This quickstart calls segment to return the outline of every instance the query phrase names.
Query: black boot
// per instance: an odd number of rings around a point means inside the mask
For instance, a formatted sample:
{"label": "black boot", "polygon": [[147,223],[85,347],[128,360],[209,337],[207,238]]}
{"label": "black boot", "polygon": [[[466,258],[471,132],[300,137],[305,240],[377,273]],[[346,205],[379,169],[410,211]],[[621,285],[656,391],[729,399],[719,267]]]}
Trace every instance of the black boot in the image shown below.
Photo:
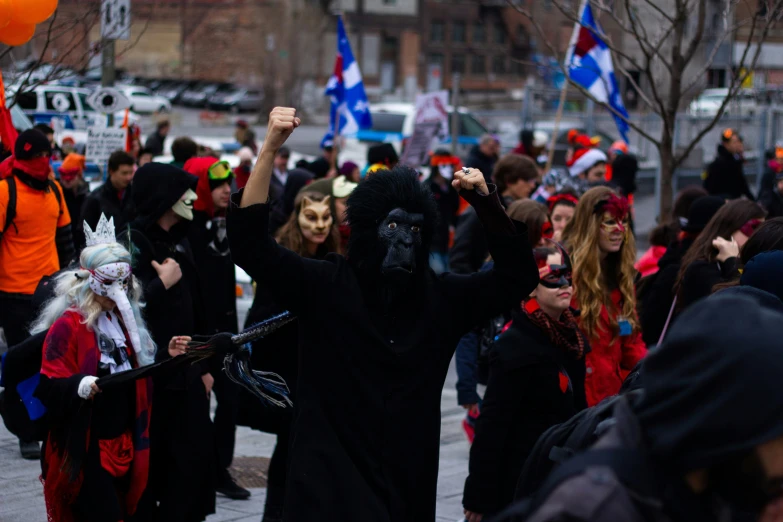
{"label": "black boot", "polygon": [[19,443],[21,455],[24,459],[29,460],[39,460],[41,455],[39,442],[35,441],[22,441],[20,438]]}
{"label": "black boot", "polygon": [[217,492],[233,500],[245,500],[249,499],[251,495],[250,491],[239,486],[230,475],[228,471],[225,471],[220,480],[217,488]]}
{"label": "black boot", "polygon": [[283,510],[282,506],[272,506],[266,505],[265,508],[263,517],[261,522],[283,522]]}

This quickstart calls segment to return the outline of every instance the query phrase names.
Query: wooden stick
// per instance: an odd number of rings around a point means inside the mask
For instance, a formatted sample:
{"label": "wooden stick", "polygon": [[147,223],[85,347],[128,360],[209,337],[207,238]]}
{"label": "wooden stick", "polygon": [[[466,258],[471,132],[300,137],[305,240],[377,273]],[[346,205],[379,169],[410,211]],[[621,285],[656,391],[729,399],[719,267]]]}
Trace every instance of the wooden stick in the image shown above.
{"label": "wooden stick", "polygon": [[551,170],[554,157],[556,143],[559,131],[559,128],[563,113],[568,87],[568,79],[564,78],[564,84],[561,90],[560,97],[552,134],[550,141],[550,147],[544,175],[546,175]]}

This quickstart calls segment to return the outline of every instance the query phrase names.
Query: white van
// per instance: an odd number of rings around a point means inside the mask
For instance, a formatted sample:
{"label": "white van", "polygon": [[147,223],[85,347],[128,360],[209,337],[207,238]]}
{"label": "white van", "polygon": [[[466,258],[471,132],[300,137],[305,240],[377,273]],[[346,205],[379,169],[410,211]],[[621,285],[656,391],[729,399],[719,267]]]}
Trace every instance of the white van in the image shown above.
{"label": "white van", "polygon": [[[53,85],[40,85],[29,91],[15,93],[13,89],[9,89],[7,96],[10,100],[15,100],[17,105],[26,113],[35,124],[42,123],[49,124],[52,118],[59,118],[65,121],[65,129],[83,130],[95,125],[98,120],[107,116],[93,110],[86,101],[92,92],[88,89]],[[120,126],[124,118],[124,110],[115,114],[115,126]],[[132,112],[129,119],[133,123],[138,123],[140,117]]]}

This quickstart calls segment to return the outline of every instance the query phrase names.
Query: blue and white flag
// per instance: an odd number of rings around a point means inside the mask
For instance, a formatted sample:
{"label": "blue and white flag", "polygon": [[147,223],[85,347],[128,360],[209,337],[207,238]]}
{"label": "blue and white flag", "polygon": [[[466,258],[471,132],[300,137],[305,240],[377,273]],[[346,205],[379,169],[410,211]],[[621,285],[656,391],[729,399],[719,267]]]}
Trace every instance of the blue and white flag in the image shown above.
{"label": "blue and white flag", "polygon": [[367,129],[372,127],[369,105],[360,71],[351,49],[341,17],[338,17],[337,54],[334,71],[327,84],[325,94],[331,98],[330,129],[331,136],[347,135],[354,134],[361,129]]}
{"label": "blue and white flag", "polygon": [[[569,76],[574,83],[583,87],[599,102],[605,103],[627,119],[628,115],[623,103],[616,76],[614,72],[611,53],[608,47],[601,37],[604,33],[594,17],[589,1],[584,0],[580,17],[580,23],[576,24],[566,57],[565,66]],[[621,137],[627,144],[629,127],[626,121],[613,112],[614,117]]]}

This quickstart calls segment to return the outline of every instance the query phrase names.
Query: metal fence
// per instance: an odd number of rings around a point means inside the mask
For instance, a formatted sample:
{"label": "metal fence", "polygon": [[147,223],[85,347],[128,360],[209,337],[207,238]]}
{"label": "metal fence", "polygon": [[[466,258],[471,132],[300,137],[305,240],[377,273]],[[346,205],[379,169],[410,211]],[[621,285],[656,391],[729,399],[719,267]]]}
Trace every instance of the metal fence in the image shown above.
{"label": "metal fence", "polygon": [[[735,129],[743,138],[745,145],[745,171],[751,183],[758,183],[766,165],[765,152],[773,148],[778,141],[783,141],[783,104],[761,106],[744,114],[724,115],[713,128],[704,135],[675,173],[674,182],[675,189],[698,181],[705,168],[715,157],[721,134],[726,128]],[[474,115],[492,132],[498,134],[506,151],[518,140],[519,131],[523,129],[540,129],[551,133],[553,129],[560,95],[558,91],[528,88],[522,101],[517,104],[517,109],[487,110],[473,110]],[[606,149],[619,135],[614,119],[608,111],[575,93],[567,98],[558,133],[556,149],[566,149],[566,134],[569,129],[576,128],[590,135],[601,135]],[[657,148],[634,129],[629,134],[630,147],[640,160],[640,180],[651,188],[658,172],[659,161]],[[683,112],[678,114],[674,137],[675,146],[678,151],[683,151],[711,121],[711,117],[695,116]],[[662,135],[662,122],[657,114],[631,113],[631,119],[649,135],[658,138]]]}

